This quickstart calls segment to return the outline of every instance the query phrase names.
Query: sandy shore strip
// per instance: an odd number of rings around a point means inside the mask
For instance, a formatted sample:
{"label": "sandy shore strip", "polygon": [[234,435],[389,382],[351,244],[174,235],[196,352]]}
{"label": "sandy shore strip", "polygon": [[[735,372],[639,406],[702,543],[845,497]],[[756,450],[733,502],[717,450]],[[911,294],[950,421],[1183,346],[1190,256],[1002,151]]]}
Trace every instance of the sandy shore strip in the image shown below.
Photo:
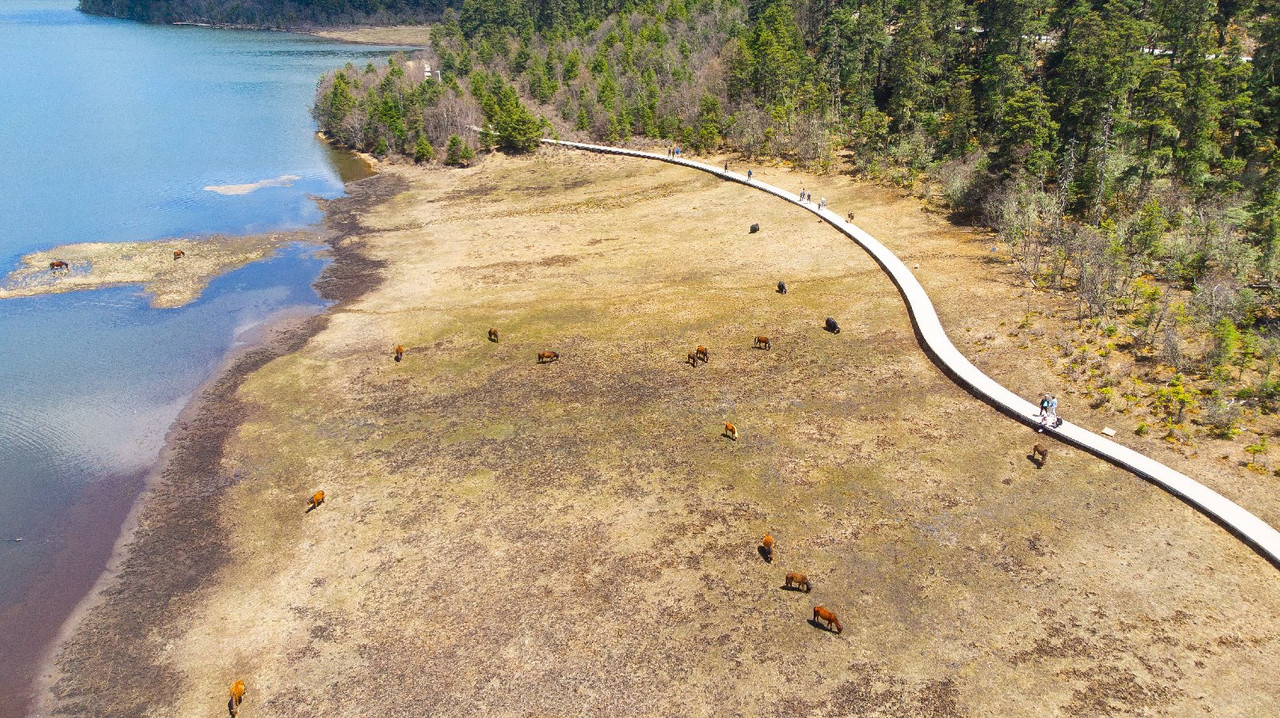
{"label": "sandy shore strip", "polygon": [[[319,242],[321,237],[314,229],[240,236],[216,235],[198,239],[177,239],[114,243],[82,243],[61,246],[23,256],[20,267],[0,280],[0,299],[94,289],[110,286],[140,284],[151,297],[151,305],[156,308],[180,307],[198,298],[211,280],[229,271],[269,256],[282,246],[295,242]],[[50,268],[54,262],[66,262],[66,268]],[[180,258],[175,258],[175,252],[182,252]]]}
{"label": "sandy shore strip", "polygon": [[250,183],[204,186],[204,190],[228,196],[235,196],[246,195],[263,188],[274,187],[290,187],[301,176],[286,174],[275,178],[265,179]]}
{"label": "sandy shore strip", "polygon": [[[382,177],[402,180],[376,202],[333,204],[328,219],[352,234],[335,247],[350,295],[297,341],[275,341],[272,356],[227,375],[231,384],[174,438],[175,455],[143,510],[122,566],[64,643],[41,710],[47,715],[210,715],[225,711],[227,687],[238,678],[248,686],[241,716],[812,715],[1276,715],[1280,690],[1270,678],[1280,654],[1280,594],[1271,565],[1183,503],[1127,473],[1056,443],[1043,469],[1026,456],[1037,436],[959,389],[921,352],[896,289],[866,254],[806,212],[696,171],[614,157],[548,150],[529,157],[494,156],[468,170],[389,166]],[[1057,381],[1037,339],[1016,333],[1027,302],[981,233],[950,225],[901,193],[848,180],[756,166],[764,182],[812,189],[913,263],[961,349],[1002,380],[1042,387]],[[1262,514],[1278,505],[1248,472],[1179,456]],[[839,635],[810,622],[815,604],[832,609],[844,624]],[[812,593],[785,589],[784,574],[807,573]],[[756,550],[765,531],[778,541],[770,563]],[[710,348],[710,361],[693,367],[685,358],[698,344]],[[320,488],[327,502],[305,513],[306,498]],[[822,331],[824,316],[838,318],[842,334]]]}
{"label": "sandy shore strip", "polygon": [[332,28],[308,30],[306,32],[315,36],[355,44],[392,45],[415,47],[425,47],[429,45],[432,25],[403,25],[401,26],[372,26],[341,28]]}

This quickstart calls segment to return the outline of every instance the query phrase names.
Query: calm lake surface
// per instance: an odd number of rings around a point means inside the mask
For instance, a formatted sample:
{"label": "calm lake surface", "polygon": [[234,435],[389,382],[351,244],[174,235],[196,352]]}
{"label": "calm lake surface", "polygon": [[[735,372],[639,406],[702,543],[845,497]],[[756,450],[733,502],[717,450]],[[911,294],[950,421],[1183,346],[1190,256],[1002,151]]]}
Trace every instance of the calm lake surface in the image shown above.
{"label": "calm lake surface", "polygon": [[[242,234],[312,225],[322,218],[309,196],[337,197],[351,160],[317,142],[308,112],[318,76],[333,67],[384,57],[392,49],[347,45],[290,34],[144,25],[81,15],[72,0],[1,0],[0,10],[0,143],[7,160],[0,164],[0,274],[16,268],[20,255],[68,242],[141,240],[215,233]],[[218,278],[197,302],[178,309],[154,310],[136,287],[0,301],[0,705],[8,704],[19,679],[29,678],[36,648],[50,638],[67,611],[54,603],[74,604],[100,569],[111,539],[141,477],[156,464],[166,430],[196,388],[210,377],[242,333],[283,312],[318,311],[324,304],[309,286],[325,265],[313,246],[294,245],[274,257]],[[115,529],[78,534],[74,505],[87,495],[116,497],[102,505]],[[202,189],[208,185],[245,184],[295,174],[292,186],[267,187],[243,196],[225,196]],[[42,582],[64,583],[59,600],[32,602]],[[96,547],[68,546],[92,533]],[[73,565],[59,565],[62,556],[79,551]]]}

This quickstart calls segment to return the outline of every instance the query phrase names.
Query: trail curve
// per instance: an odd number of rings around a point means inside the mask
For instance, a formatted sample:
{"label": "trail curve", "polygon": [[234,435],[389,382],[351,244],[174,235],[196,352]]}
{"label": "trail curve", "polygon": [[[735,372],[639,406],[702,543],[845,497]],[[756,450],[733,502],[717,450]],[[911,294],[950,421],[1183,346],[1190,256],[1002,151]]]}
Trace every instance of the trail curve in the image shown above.
{"label": "trail curve", "polygon": [[[973,365],[950,341],[925,290],[906,265],[874,237],[828,208],[819,208],[811,202],[802,202],[798,195],[734,172],[701,162],[636,150],[543,138],[545,144],[603,153],[667,162],[709,173],[773,195],[815,214],[863,248],[886,272],[903,297],[918,340],[927,354],[950,378],[969,392],[1011,417],[1029,426],[1039,427],[1038,406],[1004,387]],[[1223,527],[1280,569],[1280,532],[1239,505],[1193,479],[1127,447],[1065,420],[1058,428],[1044,430],[1059,439],[1129,471],[1166,490]]]}

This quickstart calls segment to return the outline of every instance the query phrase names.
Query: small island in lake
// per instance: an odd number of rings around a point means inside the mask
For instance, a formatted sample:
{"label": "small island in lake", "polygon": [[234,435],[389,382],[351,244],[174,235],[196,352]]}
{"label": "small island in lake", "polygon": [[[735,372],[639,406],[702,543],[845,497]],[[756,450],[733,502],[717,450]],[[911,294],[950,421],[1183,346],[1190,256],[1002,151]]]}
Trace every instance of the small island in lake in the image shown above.
{"label": "small island in lake", "polygon": [[152,298],[151,305],[157,308],[177,308],[197,299],[212,279],[226,272],[266,257],[285,244],[315,239],[314,231],[290,231],[241,236],[213,236],[199,239],[183,238],[154,241],[111,243],[100,242],[71,244],[23,256],[20,267],[0,280],[0,299],[93,289],[116,285],[141,284]]}

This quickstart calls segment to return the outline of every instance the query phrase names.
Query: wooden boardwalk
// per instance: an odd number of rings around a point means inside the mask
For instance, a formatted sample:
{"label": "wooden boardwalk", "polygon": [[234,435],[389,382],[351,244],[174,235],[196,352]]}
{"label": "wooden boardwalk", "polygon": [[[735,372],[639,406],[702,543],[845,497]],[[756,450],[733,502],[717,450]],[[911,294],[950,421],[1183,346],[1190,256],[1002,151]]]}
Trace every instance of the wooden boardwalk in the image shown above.
{"label": "wooden boardwalk", "polygon": [[[814,203],[801,201],[798,195],[734,172],[696,161],[654,153],[597,145],[544,139],[543,143],[584,150],[667,162],[710,173],[775,196],[813,213],[857,243],[872,256],[890,277],[905,301],[918,340],[925,351],[950,378],[971,393],[1011,417],[1031,427],[1039,427],[1038,405],[1017,395],[983,373],[958,351],[947,336],[930,299],[909,268],[876,239],[829,208],[821,209]],[[1237,504],[1191,478],[1110,439],[1064,421],[1058,428],[1045,428],[1046,433],[1132,472],[1178,497],[1238,537],[1275,565],[1280,568],[1280,532]]]}

